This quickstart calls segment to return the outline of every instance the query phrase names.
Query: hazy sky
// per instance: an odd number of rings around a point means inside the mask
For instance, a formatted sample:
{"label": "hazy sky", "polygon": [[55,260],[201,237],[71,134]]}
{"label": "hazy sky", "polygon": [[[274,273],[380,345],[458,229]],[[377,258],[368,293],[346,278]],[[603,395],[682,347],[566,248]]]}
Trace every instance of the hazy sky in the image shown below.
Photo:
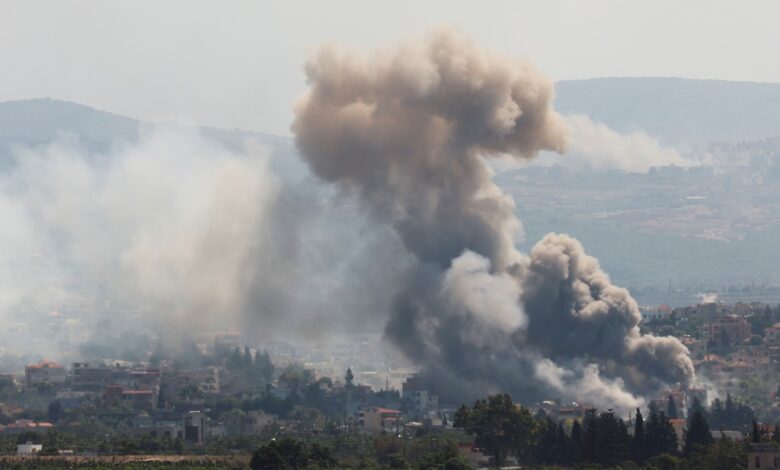
{"label": "hazy sky", "polygon": [[47,96],[81,103],[148,120],[176,119],[206,125],[245,128],[289,135],[292,105],[304,87],[302,65],[309,51],[326,41],[337,41],[365,48],[421,33],[437,25],[452,24],[475,38],[480,44],[533,61],[554,80],[606,76],[666,76],[780,82],[780,61],[776,60],[780,39],[780,2],[774,1],[493,1],[489,2],[421,1],[258,1],[22,1],[0,0],[0,101]]}

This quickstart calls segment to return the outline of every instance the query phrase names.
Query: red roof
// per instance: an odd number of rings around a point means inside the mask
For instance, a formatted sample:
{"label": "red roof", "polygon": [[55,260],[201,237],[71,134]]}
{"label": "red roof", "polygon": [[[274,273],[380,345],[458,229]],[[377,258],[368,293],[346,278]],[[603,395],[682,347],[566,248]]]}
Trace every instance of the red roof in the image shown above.
{"label": "red roof", "polygon": [[46,429],[54,427],[52,423],[46,422],[37,422],[32,420],[24,419],[19,419],[14,422],[7,425],[5,429],[9,430],[16,429],[35,429],[44,428]]}
{"label": "red roof", "polygon": [[396,410],[389,409],[383,408],[376,408],[376,412],[377,412],[381,414],[400,414],[400,411]]}
{"label": "red roof", "polygon": [[27,369],[40,369],[44,368],[57,369],[61,369],[65,367],[55,362],[46,360],[42,360],[37,364],[35,364],[26,366]]}

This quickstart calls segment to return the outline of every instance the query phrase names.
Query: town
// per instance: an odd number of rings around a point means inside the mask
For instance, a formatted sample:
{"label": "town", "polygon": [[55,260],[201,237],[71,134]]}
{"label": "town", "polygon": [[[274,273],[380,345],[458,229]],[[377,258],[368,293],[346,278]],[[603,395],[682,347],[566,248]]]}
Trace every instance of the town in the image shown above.
{"label": "town", "polygon": [[[260,345],[248,345],[239,332],[220,333],[164,358],[150,350],[146,362],[107,357],[97,361],[62,364],[47,359],[25,366],[24,373],[0,375],[0,438],[3,453],[21,456],[211,455],[248,454],[281,438],[327,443],[323,466],[346,460],[353,465],[369,459],[382,467],[399,468],[428,459],[452,460],[473,468],[530,462],[570,465],[578,461],[614,465],[624,460],[647,461],[662,454],[669,458],[690,454],[693,425],[703,421],[708,433],[698,444],[729,442],[731,453],[753,462],[780,459],[780,433],[780,370],[780,307],[759,303],[726,304],[714,301],[673,309],[665,305],[642,309],[642,330],[656,335],[677,337],[688,347],[696,368],[696,382],[663,390],[641,410],[599,410],[586,402],[565,402],[554,396],[536,403],[509,402],[507,413],[523,410],[534,431],[527,436],[526,452],[496,450],[478,426],[470,424],[465,412],[471,403],[446,403],[438,398],[445,391],[384,347],[379,336],[364,336],[313,346],[279,340]],[[588,435],[605,425],[603,420],[611,420],[616,442],[626,441],[624,451],[587,450]],[[638,451],[633,441],[640,432],[661,434],[657,443]]]}

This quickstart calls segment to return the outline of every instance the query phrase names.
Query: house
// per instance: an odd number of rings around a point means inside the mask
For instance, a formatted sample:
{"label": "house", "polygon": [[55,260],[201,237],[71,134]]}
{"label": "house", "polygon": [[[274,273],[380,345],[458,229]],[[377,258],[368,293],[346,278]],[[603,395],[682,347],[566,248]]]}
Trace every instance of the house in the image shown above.
{"label": "house", "polygon": [[738,431],[724,430],[725,431],[717,430],[711,430],[711,434],[713,438],[713,440],[717,441],[725,437],[733,441],[737,441],[738,442],[744,440],[744,436],[742,432]]}
{"label": "house", "polygon": [[780,469],[780,449],[777,448],[770,444],[751,444],[748,449],[747,456],[748,454],[748,470]]}
{"label": "house", "polygon": [[770,327],[764,329],[764,344],[776,345],[780,344],[780,323],[777,323]]}
{"label": "house", "polygon": [[103,398],[103,405],[107,408],[111,408],[121,404],[125,404],[130,408],[137,411],[150,411],[154,406],[155,393],[151,390],[126,390],[120,385],[111,384],[104,389]]}
{"label": "house", "polygon": [[30,441],[25,442],[27,443],[17,444],[17,456],[31,456],[40,453],[42,449],[42,444],[35,444]]}
{"label": "house", "polygon": [[397,429],[399,425],[400,411],[377,407],[373,407],[359,412],[358,424],[362,430],[372,433],[377,433],[385,431],[393,431]]}
{"label": "house", "polygon": [[182,439],[184,436],[184,428],[182,422],[176,423],[157,423],[149,425],[136,427],[129,429],[129,434],[136,438],[140,438],[144,436],[148,436],[155,439],[158,438],[165,438],[173,440],[177,438]]}
{"label": "house", "polygon": [[264,430],[267,427],[276,421],[276,416],[274,415],[265,413],[259,410],[252,410],[247,412],[243,421],[242,432],[244,434],[258,434]]}
{"label": "house", "polygon": [[27,388],[28,387],[44,384],[60,384],[66,381],[67,375],[66,369],[61,365],[52,361],[43,360],[36,364],[25,366],[25,376]]}
{"label": "house", "polygon": [[0,433],[7,434],[20,434],[25,432],[36,431],[44,432],[54,428],[53,424],[49,422],[37,421],[26,419],[18,419],[14,422],[6,425],[0,425]]}

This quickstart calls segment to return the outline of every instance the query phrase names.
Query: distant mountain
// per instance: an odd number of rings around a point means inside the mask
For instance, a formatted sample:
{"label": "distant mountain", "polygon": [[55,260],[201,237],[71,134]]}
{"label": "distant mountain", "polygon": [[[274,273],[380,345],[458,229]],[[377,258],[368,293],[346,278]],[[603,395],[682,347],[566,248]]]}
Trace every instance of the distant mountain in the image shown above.
{"label": "distant mountain", "polygon": [[[529,166],[496,174],[496,182],[514,196],[526,231],[525,251],[548,231],[567,232],[581,239],[590,253],[598,257],[617,284],[630,286],[642,301],[644,292],[648,303],[667,300],[667,283],[689,289],[681,303],[690,302],[697,291],[731,286],[780,285],[780,251],[775,246],[780,223],[780,165],[774,162],[780,151],[780,134],[780,85],[670,79],[614,79],[559,82],[557,106],[564,113],[585,113],[619,131],[644,130],[668,144],[683,145],[690,143],[709,150],[717,166],[697,168],[658,167],[646,173],[627,173],[623,171]],[[118,143],[136,142],[148,123],[73,103],[47,99],[38,99],[0,103],[0,165],[14,146],[44,145],[66,134],[77,136],[88,149],[102,153]],[[270,149],[272,167],[284,180],[307,183],[309,173],[290,138],[233,129],[199,128],[201,134],[236,150],[250,138]],[[358,225],[359,215],[353,214],[338,223]],[[727,143],[710,146],[714,140]]]}
{"label": "distant mountain", "polygon": [[[67,136],[76,137],[83,146],[92,152],[106,152],[118,145],[137,142],[142,132],[151,127],[149,123],[75,103],[47,98],[0,102],[0,167],[6,162],[14,147],[45,145]],[[201,126],[198,130],[204,136],[219,142],[233,150],[241,150],[246,140],[251,138],[267,147],[271,153],[273,167],[277,174],[295,180],[300,180],[308,173],[304,165],[297,156],[291,139],[257,132],[252,132],[235,129],[223,129]]]}
{"label": "distant mountain", "polygon": [[586,80],[562,81],[557,83],[555,107],[561,112],[586,114],[621,132],[642,130],[656,137],[664,144],[683,147],[687,145],[701,148],[715,141],[757,140],[773,136],[780,135],[780,84],[681,79],[675,78],[599,78]]}
{"label": "distant mountain", "polygon": [[0,145],[9,148],[14,144],[27,145],[46,144],[61,135],[77,135],[87,147],[104,150],[118,141],[132,141],[137,139],[141,122],[131,118],[102,111],[80,104],[44,98],[25,100],[0,102]]}

